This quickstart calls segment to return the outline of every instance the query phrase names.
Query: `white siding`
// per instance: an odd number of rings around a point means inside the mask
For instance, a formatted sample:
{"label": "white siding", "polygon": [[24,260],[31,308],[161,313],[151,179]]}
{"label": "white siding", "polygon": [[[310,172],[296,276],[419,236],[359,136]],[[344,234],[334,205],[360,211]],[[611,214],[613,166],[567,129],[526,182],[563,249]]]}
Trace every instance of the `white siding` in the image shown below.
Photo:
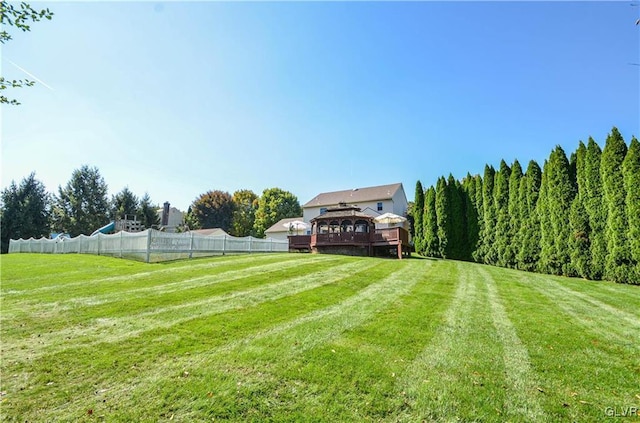
{"label": "white siding", "polygon": [[404,191],[402,185],[396,192],[392,199],[393,201],[393,209],[392,213],[396,214],[400,216],[405,216],[408,208],[408,202],[406,198],[406,195]]}
{"label": "white siding", "polygon": [[266,238],[268,239],[270,238],[276,240],[281,240],[288,241],[288,232],[284,231],[286,232],[275,232],[265,233]]}

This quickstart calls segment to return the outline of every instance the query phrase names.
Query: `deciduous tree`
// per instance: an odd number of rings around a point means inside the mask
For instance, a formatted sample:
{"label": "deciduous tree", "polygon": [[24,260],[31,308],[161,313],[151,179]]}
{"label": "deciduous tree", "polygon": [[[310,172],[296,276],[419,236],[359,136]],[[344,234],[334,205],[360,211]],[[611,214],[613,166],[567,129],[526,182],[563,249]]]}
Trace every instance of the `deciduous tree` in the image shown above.
{"label": "deciduous tree", "polygon": [[258,208],[256,212],[256,216],[254,226],[255,233],[257,237],[264,237],[264,232],[271,226],[280,220],[286,218],[298,217],[302,216],[302,209],[296,196],[289,192],[278,188],[271,188],[264,190],[258,202]]}
{"label": "deciduous tree", "polygon": [[200,229],[220,228],[226,231],[230,231],[234,209],[234,203],[230,193],[219,190],[213,190],[202,194],[192,203],[190,217],[192,221],[189,227],[191,229],[202,228]]}
{"label": "deciduous tree", "polygon": [[234,205],[234,209],[231,234],[235,236],[242,237],[248,236],[252,234],[255,221],[255,214],[258,207],[258,197],[252,190],[239,190],[234,192],[232,198]]}
{"label": "deciduous tree", "polygon": [[[53,12],[48,9],[37,10],[32,8],[27,2],[21,2],[19,7],[14,6],[7,1],[0,1],[0,23],[2,26],[0,33],[0,43],[4,44],[13,38],[5,29],[9,26],[14,27],[26,32],[31,30],[29,22],[38,22],[43,19],[51,20],[53,16]],[[9,88],[18,88],[23,87],[32,86],[36,83],[30,80],[14,79],[10,80],[5,78],[4,76],[0,76],[0,104],[20,105],[19,100],[6,98],[4,91]]]}

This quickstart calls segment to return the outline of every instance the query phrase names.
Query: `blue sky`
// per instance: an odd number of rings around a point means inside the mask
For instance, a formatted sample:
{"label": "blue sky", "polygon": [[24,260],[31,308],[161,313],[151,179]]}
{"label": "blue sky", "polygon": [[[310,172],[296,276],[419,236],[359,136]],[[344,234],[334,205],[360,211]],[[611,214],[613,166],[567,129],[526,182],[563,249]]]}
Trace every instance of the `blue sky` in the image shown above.
{"label": "blue sky", "polygon": [[15,64],[45,83],[8,93],[23,102],[19,107],[2,107],[2,188],[34,171],[52,193],[69,180],[73,170],[84,164],[98,167],[113,195],[126,186],[139,196],[147,192],[155,203],[167,201],[184,211],[198,195],[212,189],[250,189],[259,194],[266,188],[279,187],[293,192],[303,204],[320,192],[402,182],[411,201],[418,178],[428,187],[441,175],[481,174],[485,163],[538,160],[540,165],[558,143],[569,154],[591,135],[601,146],[615,124],[628,142],[640,133],[640,65],[640,26],[634,25],[640,10],[627,2],[137,2],[44,2],[31,4],[39,8],[49,7],[55,14],[54,20],[33,24],[31,33],[12,32],[14,39],[2,47],[2,75],[11,78],[28,78]]}

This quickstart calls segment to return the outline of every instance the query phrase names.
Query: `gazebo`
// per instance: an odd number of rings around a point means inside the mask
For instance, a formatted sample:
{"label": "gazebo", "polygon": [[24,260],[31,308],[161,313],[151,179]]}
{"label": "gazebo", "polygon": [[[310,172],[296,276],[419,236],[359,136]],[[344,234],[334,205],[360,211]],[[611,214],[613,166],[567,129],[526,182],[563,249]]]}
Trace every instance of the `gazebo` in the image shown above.
{"label": "gazebo", "polygon": [[411,253],[407,230],[399,227],[376,229],[374,217],[362,212],[359,207],[342,203],[338,207],[330,208],[324,213],[310,220],[311,226],[311,235],[303,239],[297,236],[289,236],[290,249],[303,250],[301,246],[302,241],[308,242],[308,250],[314,253],[326,253],[365,256],[372,256],[391,252],[399,258]]}

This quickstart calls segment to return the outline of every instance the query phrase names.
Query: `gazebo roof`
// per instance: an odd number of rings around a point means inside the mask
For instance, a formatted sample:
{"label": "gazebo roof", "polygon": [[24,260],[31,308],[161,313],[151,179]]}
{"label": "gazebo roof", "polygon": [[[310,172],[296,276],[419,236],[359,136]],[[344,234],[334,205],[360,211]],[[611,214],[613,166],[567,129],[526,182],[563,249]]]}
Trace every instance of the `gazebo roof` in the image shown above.
{"label": "gazebo roof", "polygon": [[365,220],[369,222],[373,221],[373,217],[362,212],[360,208],[356,206],[350,205],[342,204],[337,207],[329,208],[325,213],[318,216],[310,220],[311,223],[321,220],[333,220],[337,218],[354,218]]}

